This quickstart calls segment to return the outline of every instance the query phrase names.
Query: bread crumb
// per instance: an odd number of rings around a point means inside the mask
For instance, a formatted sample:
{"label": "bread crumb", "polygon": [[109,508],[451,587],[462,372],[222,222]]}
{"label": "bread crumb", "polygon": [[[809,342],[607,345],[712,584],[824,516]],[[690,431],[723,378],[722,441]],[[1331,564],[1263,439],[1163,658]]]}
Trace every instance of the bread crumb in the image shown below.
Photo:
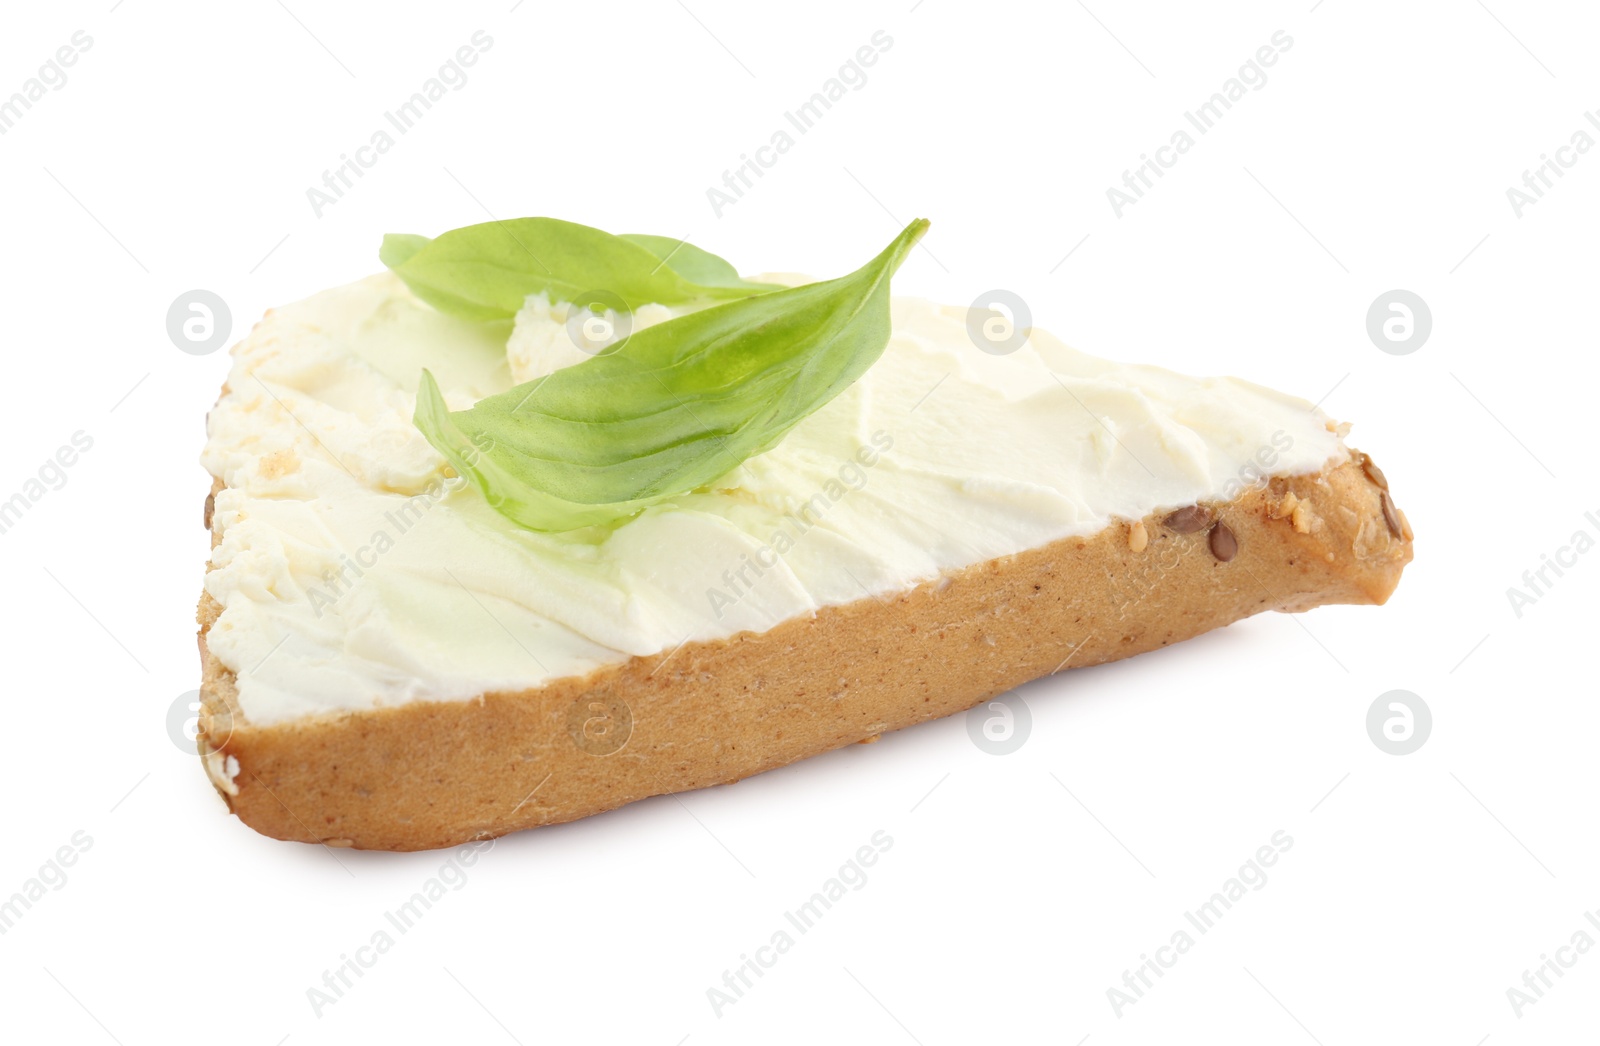
{"label": "bread crumb", "polygon": [[300,461],[294,450],[285,448],[267,455],[261,459],[259,470],[261,477],[267,479],[277,479],[298,471],[300,466]]}

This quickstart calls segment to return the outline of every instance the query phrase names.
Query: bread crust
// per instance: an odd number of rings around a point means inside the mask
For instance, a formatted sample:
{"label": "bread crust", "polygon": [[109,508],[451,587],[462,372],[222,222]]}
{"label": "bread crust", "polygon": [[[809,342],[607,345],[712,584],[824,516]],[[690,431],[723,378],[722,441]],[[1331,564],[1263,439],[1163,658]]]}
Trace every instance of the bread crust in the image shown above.
{"label": "bread crust", "polygon": [[1182,520],[1182,533],[1155,515],[953,572],[897,595],[829,607],[770,629],[641,657],[529,690],[318,716],[272,725],[250,724],[238,707],[234,675],[206,647],[206,633],[222,608],[204,594],[197,614],[203,675],[199,747],[209,774],[231,810],[254,829],[273,838],[384,850],[423,850],[584,817],[651,796],[728,783],[820,753],[964,710],[1034,678],[1153,650],[1265,610],[1300,611],[1331,603],[1382,604],[1412,557],[1411,531],[1402,514],[1385,516],[1386,481],[1358,454],[1323,473],[1275,480],[1210,509],[1234,539]]}

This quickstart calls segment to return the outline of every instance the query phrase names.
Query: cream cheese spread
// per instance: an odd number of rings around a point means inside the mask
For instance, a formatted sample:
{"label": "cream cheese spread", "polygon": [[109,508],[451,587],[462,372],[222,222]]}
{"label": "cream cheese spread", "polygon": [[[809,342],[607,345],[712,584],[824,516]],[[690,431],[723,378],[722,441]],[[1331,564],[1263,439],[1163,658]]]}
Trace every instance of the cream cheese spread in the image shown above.
{"label": "cream cheese spread", "polygon": [[[984,352],[968,334],[967,309],[896,297],[888,349],[865,376],[767,452],[734,469],[715,484],[656,506],[619,526],[550,534],[521,530],[453,472],[411,423],[420,369],[434,373],[452,410],[587,357],[569,332],[565,304],[531,297],[510,331],[452,320],[416,300],[399,279],[386,272],[273,311],[236,347],[225,393],[210,415],[203,465],[227,486],[215,499],[216,544],[205,588],[223,609],[208,633],[208,648],[237,676],[239,705],[253,723],[524,689],[627,659],[758,629],[826,607],[903,590],[961,568],[1198,501],[1230,499],[1264,477],[1318,472],[1347,453],[1330,419],[1306,401],[1233,378],[1197,378],[1085,356],[1036,328],[1010,353]],[[610,322],[637,330],[682,312],[653,304]]]}

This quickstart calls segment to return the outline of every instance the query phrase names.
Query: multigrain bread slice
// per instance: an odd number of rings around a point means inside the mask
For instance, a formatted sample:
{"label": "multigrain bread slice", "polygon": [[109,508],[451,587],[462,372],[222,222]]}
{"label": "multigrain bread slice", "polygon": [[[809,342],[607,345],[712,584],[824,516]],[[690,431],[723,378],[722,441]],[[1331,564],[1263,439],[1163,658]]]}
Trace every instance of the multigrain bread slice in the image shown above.
{"label": "multigrain bread slice", "polygon": [[1296,612],[1327,604],[1382,604],[1412,557],[1412,532],[1371,460],[1356,452],[1321,473],[1274,479],[1233,499],[1110,525],[1093,536],[1067,539],[942,575],[899,595],[863,599],[720,641],[693,643],[526,690],[303,718],[266,727],[250,723],[239,710],[234,675],[207,650],[206,634],[221,608],[204,594],[198,610],[203,677],[199,749],[213,782],[234,814],[270,837],[366,849],[421,850],[581,818],[645,798],[730,782],[885,733],[965,710],[1034,678],[1153,650],[1265,610]]}

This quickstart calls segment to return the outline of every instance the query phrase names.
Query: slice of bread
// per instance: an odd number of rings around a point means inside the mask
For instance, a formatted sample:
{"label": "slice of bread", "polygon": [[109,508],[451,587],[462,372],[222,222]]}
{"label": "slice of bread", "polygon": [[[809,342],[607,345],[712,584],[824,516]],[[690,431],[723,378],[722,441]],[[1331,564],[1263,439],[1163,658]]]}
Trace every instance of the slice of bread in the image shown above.
{"label": "slice of bread", "polygon": [[951,572],[895,596],[863,599],[720,641],[691,643],[530,689],[253,724],[240,710],[234,676],[207,648],[207,632],[221,608],[206,594],[198,610],[204,695],[198,744],[210,777],[234,813],[257,831],[279,839],[388,850],[428,849],[579,818],[645,798],[725,783],[894,730],[961,711],[1034,678],[1149,651],[1266,610],[1298,612],[1323,604],[1382,604],[1412,556],[1411,527],[1390,499],[1383,475],[1359,452],[1319,473],[1274,479],[1227,502],[1154,515]]}

